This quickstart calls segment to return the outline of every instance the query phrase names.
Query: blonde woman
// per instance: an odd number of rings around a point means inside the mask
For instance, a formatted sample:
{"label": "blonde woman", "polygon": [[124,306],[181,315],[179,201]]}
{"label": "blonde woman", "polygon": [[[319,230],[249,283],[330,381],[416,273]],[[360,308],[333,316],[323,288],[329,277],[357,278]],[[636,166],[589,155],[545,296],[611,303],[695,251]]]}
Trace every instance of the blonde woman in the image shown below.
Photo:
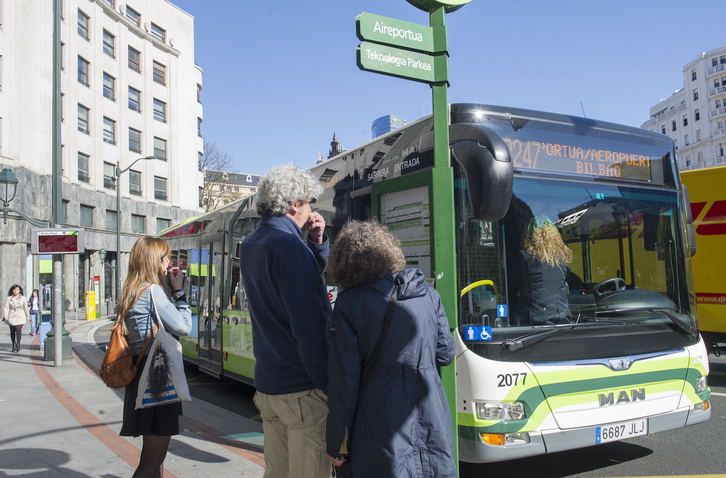
{"label": "blonde woman", "polygon": [[[147,336],[152,332],[156,314],[152,307],[154,303],[160,319],[167,331],[178,336],[186,336],[191,332],[192,326],[191,312],[184,291],[184,275],[178,267],[170,267],[171,250],[165,239],[143,236],[135,243],[130,253],[128,274],[125,281],[119,302],[119,314],[116,321],[122,321],[134,360],[140,354]],[[139,381],[150,346],[139,364],[139,371],[133,381],[125,387],[123,421],[120,436],[143,437],[140,462],[132,478],[151,478],[160,477],[171,436],[182,432],[182,406],[180,402],[143,409],[135,409]]]}
{"label": "blonde woman", "polygon": [[3,316],[3,320],[10,326],[10,335],[12,343],[12,352],[16,353],[19,352],[22,333],[22,327],[30,321],[28,302],[27,298],[23,297],[23,290],[20,285],[14,284],[9,290],[7,298],[4,305]]}
{"label": "blonde woman", "polygon": [[568,323],[571,315],[569,307],[567,279],[569,272],[568,264],[572,261],[573,253],[564,242],[558,229],[552,222],[545,218],[535,218],[530,221],[521,252],[521,267],[516,268],[522,275],[520,279],[522,287],[522,293],[520,298],[524,300],[524,309],[532,324],[557,323]]}

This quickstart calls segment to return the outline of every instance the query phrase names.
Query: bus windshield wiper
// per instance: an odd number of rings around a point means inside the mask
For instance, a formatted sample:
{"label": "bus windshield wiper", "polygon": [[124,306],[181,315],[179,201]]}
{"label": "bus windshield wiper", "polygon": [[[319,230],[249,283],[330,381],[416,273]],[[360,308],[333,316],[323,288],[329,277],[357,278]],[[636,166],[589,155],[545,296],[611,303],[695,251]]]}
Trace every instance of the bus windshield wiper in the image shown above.
{"label": "bus windshield wiper", "polygon": [[620,315],[626,312],[635,312],[639,311],[654,312],[659,312],[666,316],[679,330],[689,336],[693,337],[697,337],[696,328],[690,325],[674,315],[668,312],[666,308],[652,307],[634,307],[632,308],[615,309],[602,311],[597,311],[595,315],[607,315],[608,313],[613,314]]}
{"label": "bus windshield wiper", "polygon": [[569,329],[583,327],[609,325],[625,325],[625,322],[614,322],[610,321],[604,322],[585,322],[566,324],[560,324],[549,326],[547,329],[530,333],[511,339],[506,339],[501,343],[502,348],[508,351],[515,351],[544,340],[556,334],[565,329]]}

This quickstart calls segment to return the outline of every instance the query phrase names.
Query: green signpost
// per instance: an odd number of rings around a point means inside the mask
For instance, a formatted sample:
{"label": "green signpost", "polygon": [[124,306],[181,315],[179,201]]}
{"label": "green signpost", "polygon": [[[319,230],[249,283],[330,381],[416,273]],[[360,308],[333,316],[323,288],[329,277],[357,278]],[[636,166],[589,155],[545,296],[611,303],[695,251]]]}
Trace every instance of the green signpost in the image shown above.
{"label": "green signpost", "polygon": [[[449,116],[447,92],[448,84],[448,58],[445,14],[456,10],[472,0],[405,0],[409,3],[429,13],[430,27],[370,14],[363,13],[356,17],[357,36],[362,42],[357,49],[357,65],[363,70],[427,83],[431,85],[434,147],[434,167],[431,173],[430,224],[432,243],[432,272],[452,329],[458,329],[458,322],[455,242],[453,169],[450,164],[449,137]],[[454,438],[458,436],[456,366],[455,362],[441,370],[442,381],[446,392],[452,419]],[[455,438],[455,457],[458,463],[458,442]]]}

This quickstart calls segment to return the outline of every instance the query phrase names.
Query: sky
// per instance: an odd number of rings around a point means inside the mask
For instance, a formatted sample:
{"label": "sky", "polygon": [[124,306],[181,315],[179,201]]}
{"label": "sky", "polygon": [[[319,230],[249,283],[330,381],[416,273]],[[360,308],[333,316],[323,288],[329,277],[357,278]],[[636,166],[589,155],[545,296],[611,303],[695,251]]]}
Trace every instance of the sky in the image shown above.
{"label": "sky", "polygon": [[[275,165],[292,162],[303,168],[311,167],[321,155],[327,157],[334,132],[343,149],[352,149],[370,140],[372,120],[392,113],[410,122],[431,113],[431,90],[427,84],[360,70],[356,64],[356,16],[364,12],[428,26],[429,15],[403,0],[168,0],[195,17],[195,62],[203,69],[203,137],[231,156],[234,172],[261,175]],[[466,102],[509,106],[580,116],[634,126],[647,122],[650,108],[684,86],[683,67],[703,53],[726,45],[722,21],[726,7],[711,0],[473,0],[460,9],[446,15],[449,51],[449,103]]]}

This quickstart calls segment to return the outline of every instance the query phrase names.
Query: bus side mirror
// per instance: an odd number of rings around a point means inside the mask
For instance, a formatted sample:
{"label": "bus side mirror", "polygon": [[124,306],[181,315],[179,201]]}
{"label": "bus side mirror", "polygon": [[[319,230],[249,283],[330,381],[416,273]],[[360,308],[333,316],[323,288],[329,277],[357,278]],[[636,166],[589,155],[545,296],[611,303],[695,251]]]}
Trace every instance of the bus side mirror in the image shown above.
{"label": "bus side mirror", "polygon": [[452,125],[450,134],[453,145],[451,149],[453,158],[461,167],[466,177],[468,185],[469,198],[474,216],[479,219],[494,222],[503,218],[509,207],[512,195],[513,173],[513,166],[507,146],[501,138],[493,131],[481,125],[458,124]]}

